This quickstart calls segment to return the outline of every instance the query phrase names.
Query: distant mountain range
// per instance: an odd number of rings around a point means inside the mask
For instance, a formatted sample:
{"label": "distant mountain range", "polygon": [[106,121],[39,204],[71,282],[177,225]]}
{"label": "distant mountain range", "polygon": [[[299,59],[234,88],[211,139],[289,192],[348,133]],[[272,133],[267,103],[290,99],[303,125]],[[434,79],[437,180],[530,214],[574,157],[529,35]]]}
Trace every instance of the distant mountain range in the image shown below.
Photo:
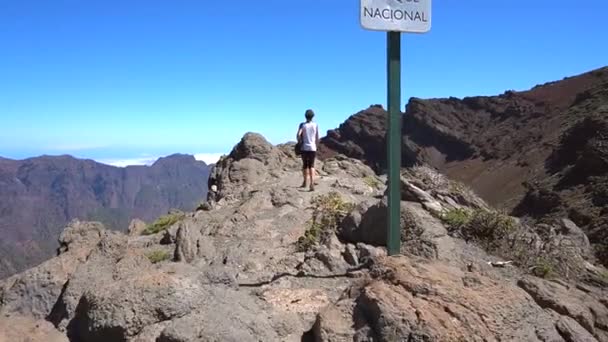
{"label": "distant mountain range", "polygon": [[77,159],[67,155],[59,156],[44,156],[22,160],[0,159],[0,279],[44,261],[54,255],[59,234],[67,222],[75,218],[100,221],[111,229],[126,230],[131,219],[138,218],[148,222],[172,209],[191,210],[207,196],[207,181],[211,166],[197,160],[191,155],[174,154],[160,159],[150,166],[131,166],[120,168],[88,160]]}

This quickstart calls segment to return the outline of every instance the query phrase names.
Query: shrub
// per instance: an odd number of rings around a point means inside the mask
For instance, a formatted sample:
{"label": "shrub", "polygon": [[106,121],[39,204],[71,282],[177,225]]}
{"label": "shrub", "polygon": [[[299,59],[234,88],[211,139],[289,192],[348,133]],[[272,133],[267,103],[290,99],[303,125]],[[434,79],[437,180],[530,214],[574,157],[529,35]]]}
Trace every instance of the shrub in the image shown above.
{"label": "shrub", "polygon": [[306,230],[303,236],[298,239],[297,244],[297,249],[302,252],[310,250],[313,247],[320,241],[321,237],[322,228],[320,224],[313,222],[309,222],[310,226]]}
{"label": "shrub", "polygon": [[171,213],[160,217],[154,222],[146,227],[146,228],[142,233],[142,235],[149,235],[156,234],[167,229],[174,224],[184,218],[185,214],[180,212],[175,213]]}
{"label": "shrub", "polygon": [[363,180],[367,185],[374,189],[377,189],[381,187],[382,183],[377,177],[373,176],[366,176]]}
{"label": "shrub", "polygon": [[318,244],[326,241],[331,232],[335,232],[341,222],[348,213],[354,209],[354,204],[345,201],[338,192],[331,192],[326,195],[318,195],[313,198],[311,202],[313,210],[312,218],[303,236],[298,239],[297,244],[298,251],[305,251],[309,250]]}
{"label": "shrub", "polygon": [[448,226],[450,234],[459,235],[466,240],[476,242],[487,251],[504,259],[513,261],[521,269],[541,278],[560,277],[568,279],[578,277],[584,273],[584,260],[578,248],[569,237],[560,235],[555,232],[556,222],[549,219],[527,223],[517,223],[512,217],[496,211],[488,211],[480,209],[472,211],[460,209],[453,209],[443,214],[442,219]]}
{"label": "shrub", "polygon": [[204,201],[200,203],[199,204],[196,208],[195,211],[208,211],[211,209],[211,205],[208,201]]}
{"label": "shrub", "polygon": [[449,232],[454,235],[459,235],[465,239],[480,243],[489,250],[494,250],[509,238],[510,234],[514,233],[516,229],[516,224],[513,218],[505,214],[495,211],[490,211],[482,209],[478,209],[471,211],[464,209],[451,209],[443,214],[441,218],[448,226]]}
{"label": "shrub", "polygon": [[464,225],[461,230],[462,234],[465,239],[479,242],[487,249],[491,251],[502,245],[504,240],[508,239],[509,235],[515,231],[515,222],[513,218],[507,215],[494,211],[489,211],[478,209],[473,212],[468,223]]}
{"label": "shrub", "polygon": [[460,233],[463,228],[471,221],[471,211],[464,209],[451,209],[443,214],[441,218],[448,226],[448,230],[451,232],[456,232]]}
{"label": "shrub", "polygon": [[442,219],[448,226],[448,229],[452,234],[459,235],[465,239],[477,242],[490,250],[494,249],[501,244],[501,241],[507,238],[510,233],[514,232],[515,228],[515,221],[507,215],[494,211],[490,211],[482,209],[478,209],[471,211],[464,209],[452,209],[443,214]]}
{"label": "shrub", "polygon": [[538,257],[533,266],[529,268],[529,269],[533,275],[543,278],[552,278],[555,274],[554,263],[550,259],[543,257]]}
{"label": "shrub", "polygon": [[156,250],[154,251],[146,254],[147,257],[153,264],[168,260],[172,257],[171,256],[169,252],[161,250]]}

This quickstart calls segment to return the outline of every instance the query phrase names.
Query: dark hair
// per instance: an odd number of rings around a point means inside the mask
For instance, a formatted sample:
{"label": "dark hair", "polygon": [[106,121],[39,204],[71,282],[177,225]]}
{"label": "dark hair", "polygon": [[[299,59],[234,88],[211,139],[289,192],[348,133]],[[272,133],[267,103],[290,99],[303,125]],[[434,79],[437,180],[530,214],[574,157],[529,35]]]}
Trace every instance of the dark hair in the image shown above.
{"label": "dark hair", "polygon": [[308,121],[309,121],[314,117],[314,113],[312,109],[307,109],[305,113],[305,116]]}

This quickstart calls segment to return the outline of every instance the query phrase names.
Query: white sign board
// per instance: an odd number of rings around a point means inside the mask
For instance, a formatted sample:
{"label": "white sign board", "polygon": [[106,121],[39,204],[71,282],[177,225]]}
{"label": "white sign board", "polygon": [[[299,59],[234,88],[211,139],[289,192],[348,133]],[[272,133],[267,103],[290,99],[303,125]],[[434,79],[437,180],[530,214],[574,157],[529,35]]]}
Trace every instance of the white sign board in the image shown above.
{"label": "white sign board", "polygon": [[371,30],[384,31],[390,31],[420,33],[424,33],[429,31],[431,27],[431,0],[360,0],[360,21],[363,28]]}

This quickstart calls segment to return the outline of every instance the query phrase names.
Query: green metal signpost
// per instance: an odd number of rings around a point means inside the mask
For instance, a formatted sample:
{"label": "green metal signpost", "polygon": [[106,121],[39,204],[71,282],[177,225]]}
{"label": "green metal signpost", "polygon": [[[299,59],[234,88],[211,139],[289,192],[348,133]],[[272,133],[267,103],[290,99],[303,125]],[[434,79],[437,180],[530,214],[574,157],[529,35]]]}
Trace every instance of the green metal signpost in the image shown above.
{"label": "green metal signpost", "polygon": [[402,124],[400,107],[401,97],[401,33],[392,31],[387,33],[387,61],[388,133],[386,139],[387,143],[388,173],[388,224],[387,249],[389,255],[399,254],[400,248],[400,181]]}
{"label": "green metal signpost", "polygon": [[400,181],[402,130],[401,99],[401,32],[423,33],[430,31],[431,21],[431,0],[361,0],[360,17],[362,28],[379,31],[387,31],[387,79],[388,127],[386,136],[388,167],[388,205],[387,250],[389,255],[394,255],[400,252],[401,231],[400,222]]}

